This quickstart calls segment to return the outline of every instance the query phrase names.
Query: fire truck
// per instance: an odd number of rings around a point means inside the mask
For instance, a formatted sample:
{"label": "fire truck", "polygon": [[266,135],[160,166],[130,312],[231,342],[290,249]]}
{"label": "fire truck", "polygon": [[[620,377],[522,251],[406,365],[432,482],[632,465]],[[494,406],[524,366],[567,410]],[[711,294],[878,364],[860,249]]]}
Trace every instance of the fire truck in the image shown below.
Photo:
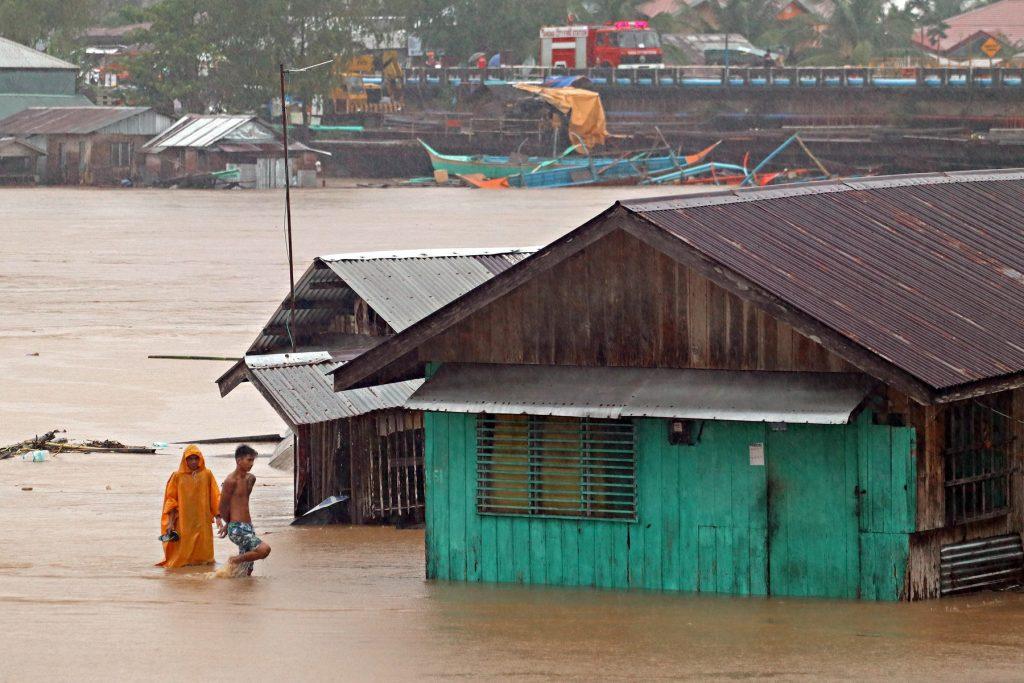
{"label": "fire truck", "polygon": [[574,25],[540,28],[541,64],[545,66],[570,69],[592,67],[638,68],[653,68],[663,66],[663,57],[658,34],[644,21],[617,21],[598,26]]}

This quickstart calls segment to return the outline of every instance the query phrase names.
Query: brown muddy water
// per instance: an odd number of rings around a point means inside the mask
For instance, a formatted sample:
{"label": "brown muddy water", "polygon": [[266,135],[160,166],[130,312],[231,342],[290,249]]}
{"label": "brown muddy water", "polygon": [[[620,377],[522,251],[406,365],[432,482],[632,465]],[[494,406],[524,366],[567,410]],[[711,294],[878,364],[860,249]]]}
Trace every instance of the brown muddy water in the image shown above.
{"label": "brown muddy water", "polygon": [[[290,528],[291,477],[258,464],[253,503],[257,530],[274,548],[252,579],[213,579],[208,569],[162,570],[151,566],[162,556],[156,537],[162,484],[181,456],[178,448],[156,455],[59,455],[43,463],[0,461],[0,680],[269,680],[451,678],[527,679],[941,679],[1004,680],[1024,678],[1024,595],[1005,593],[909,605],[637,593],[510,586],[439,584],[423,580],[423,531],[382,528]],[[226,363],[149,361],[150,353],[236,355],[246,346],[287,289],[278,195],[254,192],[92,191],[36,189],[0,191],[0,444],[62,425],[75,435],[138,442],[278,430],[281,422],[249,386],[219,400],[213,381]],[[604,208],[624,190],[557,193],[501,193],[414,189],[298,192],[296,260],[304,265],[314,254],[369,249],[537,244],[550,240]],[[206,448],[209,465],[221,480],[233,466],[228,445]],[[218,538],[217,557],[225,559],[234,547]]]}

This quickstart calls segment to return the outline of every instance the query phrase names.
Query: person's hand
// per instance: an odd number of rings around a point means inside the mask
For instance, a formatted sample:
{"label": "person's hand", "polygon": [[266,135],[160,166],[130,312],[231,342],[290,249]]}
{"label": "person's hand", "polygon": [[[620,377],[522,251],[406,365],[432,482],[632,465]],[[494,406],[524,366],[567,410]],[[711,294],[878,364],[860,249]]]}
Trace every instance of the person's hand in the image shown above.
{"label": "person's hand", "polygon": [[215,520],[218,529],[217,533],[220,538],[223,538],[227,536],[227,527],[221,518],[217,517]]}

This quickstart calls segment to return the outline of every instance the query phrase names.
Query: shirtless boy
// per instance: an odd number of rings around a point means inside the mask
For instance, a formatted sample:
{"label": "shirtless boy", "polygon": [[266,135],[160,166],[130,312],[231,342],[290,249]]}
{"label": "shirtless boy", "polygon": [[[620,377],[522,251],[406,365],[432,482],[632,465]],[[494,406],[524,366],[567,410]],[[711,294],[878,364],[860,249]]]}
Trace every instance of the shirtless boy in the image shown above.
{"label": "shirtless boy", "polygon": [[257,477],[250,473],[257,455],[254,449],[246,445],[240,445],[235,452],[236,468],[222,483],[219,512],[222,518],[228,524],[218,532],[221,537],[226,536],[239,547],[239,554],[230,558],[229,563],[239,574],[243,571],[248,575],[252,574],[254,561],[266,558],[270,553],[271,547],[254,534],[249,507],[249,499]]}

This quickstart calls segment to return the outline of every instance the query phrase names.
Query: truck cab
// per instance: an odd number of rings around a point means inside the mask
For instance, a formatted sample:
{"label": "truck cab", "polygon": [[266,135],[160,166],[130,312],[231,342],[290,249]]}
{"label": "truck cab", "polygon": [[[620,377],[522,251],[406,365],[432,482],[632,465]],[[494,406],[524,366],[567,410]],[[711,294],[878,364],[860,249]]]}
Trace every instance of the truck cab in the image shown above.
{"label": "truck cab", "polygon": [[655,68],[663,66],[663,57],[658,34],[644,21],[618,21],[596,26],[576,25],[540,28],[541,46],[540,64],[555,68],[575,69],[592,67],[629,68]]}

